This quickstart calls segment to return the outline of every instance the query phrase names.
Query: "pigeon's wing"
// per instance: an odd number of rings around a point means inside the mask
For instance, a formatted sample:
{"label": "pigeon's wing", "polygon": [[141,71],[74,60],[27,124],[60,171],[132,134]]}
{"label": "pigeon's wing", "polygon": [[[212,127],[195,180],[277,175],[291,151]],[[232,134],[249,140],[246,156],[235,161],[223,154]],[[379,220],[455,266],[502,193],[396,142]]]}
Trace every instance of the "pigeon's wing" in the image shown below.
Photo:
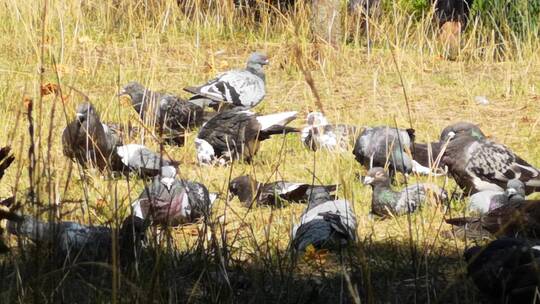
{"label": "pigeon's wing", "polygon": [[233,70],[219,75],[218,77],[199,87],[193,88],[186,88],[187,91],[194,93],[219,102],[225,102],[233,104],[236,106],[252,107],[258,104],[265,96],[264,80],[252,73],[246,70]]}
{"label": "pigeon's wing", "polygon": [[540,172],[535,168],[517,156],[505,146],[484,140],[480,140],[471,144],[465,152],[469,157],[465,169],[468,174],[479,180],[475,183],[481,186],[481,180],[495,185],[503,189],[505,188],[508,180],[515,178],[519,178],[527,187],[528,193],[532,192],[533,188],[540,187]]}
{"label": "pigeon's wing", "polygon": [[199,131],[198,138],[202,139],[208,142],[214,149],[216,156],[221,157],[227,156],[230,158],[235,158],[241,155],[245,139],[246,128],[254,119],[254,113],[247,111],[230,110],[225,112],[220,113],[208,121]]}

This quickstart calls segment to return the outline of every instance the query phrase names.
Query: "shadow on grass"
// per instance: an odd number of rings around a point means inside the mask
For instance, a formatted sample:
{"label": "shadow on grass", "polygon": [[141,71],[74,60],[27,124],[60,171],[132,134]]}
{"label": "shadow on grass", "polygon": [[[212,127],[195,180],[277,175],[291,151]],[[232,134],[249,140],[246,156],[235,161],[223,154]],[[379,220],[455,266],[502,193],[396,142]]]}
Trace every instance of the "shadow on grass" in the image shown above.
{"label": "shadow on grass", "polygon": [[0,267],[0,303],[103,303],[107,302],[162,303],[479,303],[481,299],[473,285],[466,277],[461,255],[439,247],[423,255],[419,247],[412,250],[408,242],[394,241],[381,242],[361,241],[357,247],[341,250],[341,254],[326,254],[318,261],[304,257],[294,259],[288,251],[271,250],[267,252],[254,254],[248,261],[240,261],[227,257],[227,247],[217,246],[217,240],[211,240],[207,246],[196,246],[187,250],[178,250],[168,246],[146,246],[136,263],[116,268],[107,263],[82,262],[74,264],[52,258],[45,249],[30,245],[4,259]]}

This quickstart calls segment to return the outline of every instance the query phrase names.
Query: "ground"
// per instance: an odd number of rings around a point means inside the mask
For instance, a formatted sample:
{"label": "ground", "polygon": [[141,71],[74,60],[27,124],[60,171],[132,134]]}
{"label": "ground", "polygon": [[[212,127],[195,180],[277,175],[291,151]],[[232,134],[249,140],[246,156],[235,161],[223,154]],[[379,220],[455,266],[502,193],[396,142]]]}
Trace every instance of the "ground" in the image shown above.
{"label": "ground", "polygon": [[[374,26],[369,51],[363,38],[334,47],[311,44],[304,14],[290,17],[264,15],[256,22],[224,5],[207,14],[200,10],[185,16],[172,0],[152,9],[139,5],[107,3],[40,3],[0,1],[0,71],[0,145],[11,145],[17,160],[0,184],[0,198],[17,193],[28,213],[54,205],[61,218],[96,224],[110,224],[125,214],[145,184],[139,179],[107,179],[91,168],[85,175],[62,154],[61,133],[82,97],[70,87],[85,93],[98,110],[103,121],[142,127],[134,110],[116,97],[120,86],[135,79],[151,88],[189,97],[181,88],[203,83],[221,71],[243,67],[249,53],[256,50],[269,54],[270,65],[266,67],[267,95],[255,112],[299,111],[299,117],[291,125],[302,127],[308,111],[323,110],[331,122],[358,125],[385,125],[415,128],[418,142],[437,140],[441,129],[450,123],[463,120],[476,122],[489,137],[504,144],[532,164],[540,164],[538,88],[540,73],[536,39],[518,44],[490,40],[489,34],[468,32],[463,37],[461,55],[453,61],[445,59],[434,30],[422,22],[414,23],[399,14]],[[248,209],[223,195],[214,210],[208,232],[202,223],[170,230],[177,252],[156,249],[147,264],[142,263],[140,273],[111,278],[87,284],[93,301],[108,302],[112,299],[147,301],[215,301],[248,302],[254,298],[270,302],[397,302],[478,302],[481,298],[471,283],[466,280],[462,253],[467,244],[460,240],[445,238],[441,232],[451,229],[442,220],[451,213],[462,213],[463,202],[453,202],[451,211],[445,206],[429,205],[416,215],[382,220],[369,217],[371,190],[360,183],[355,175],[366,173],[350,153],[309,152],[301,143],[298,135],[278,136],[264,143],[252,164],[237,163],[229,167],[198,167],[191,132],[184,147],[165,146],[166,155],[181,162],[179,176],[206,184],[212,192],[225,193],[229,178],[250,172],[260,180],[312,181],[313,173],[319,183],[339,183],[339,196],[352,202],[358,219],[359,245],[340,256],[314,252],[294,264],[287,250],[291,228],[306,206],[292,205],[279,209],[263,207]],[[15,238],[10,241],[15,249],[4,261],[0,298],[21,302],[66,300],[81,296],[69,288],[75,281],[50,280],[55,271],[39,273],[21,257]],[[27,115],[29,102],[33,105],[37,167],[33,170],[42,208],[25,203],[30,184],[28,175],[30,138]],[[159,147],[149,128],[125,141]],[[41,87],[48,83],[60,86],[63,96],[42,94]],[[451,179],[439,178],[431,180],[452,192],[457,187]],[[486,96],[488,105],[476,104],[476,96]],[[320,101],[307,83],[311,76]],[[192,245],[203,243],[202,249]]]}

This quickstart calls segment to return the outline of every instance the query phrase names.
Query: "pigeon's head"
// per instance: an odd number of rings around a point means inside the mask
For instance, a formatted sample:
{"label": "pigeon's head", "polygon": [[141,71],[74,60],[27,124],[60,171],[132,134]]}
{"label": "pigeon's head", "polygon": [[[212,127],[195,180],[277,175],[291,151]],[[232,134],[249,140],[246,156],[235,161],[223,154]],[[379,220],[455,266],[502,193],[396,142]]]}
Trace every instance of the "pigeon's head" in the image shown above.
{"label": "pigeon's head", "polygon": [[510,201],[520,201],[525,199],[525,187],[524,183],[520,180],[516,178],[512,179],[507,182],[507,186],[505,191]]}
{"label": "pigeon's head", "polygon": [[130,82],[123,87],[120,91],[117,96],[121,97],[124,96],[129,96],[133,104],[140,103],[142,103],[142,100],[144,95],[146,91],[146,88],[141,84],[137,82],[133,81],[134,82]]}
{"label": "pigeon's head", "polygon": [[440,137],[440,141],[446,141],[450,140],[456,136],[461,135],[466,135],[471,136],[478,140],[486,137],[479,127],[473,123],[467,122],[459,122],[448,126],[442,130]]}
{"label": "pigeon's head", "polygon": [[215,152],[213,148],[206,140],[198,138],[196,138],[195,141],[196,150],[197,154],[197,157],[199,164],[206,165],[211,165],[214,160],[215,156]]}
{"label": "pigeon's head", "polygon": [[171,166],[162,166],[160,170],[160,180],[163,185],[170,191],[175,181],[176,175],[177,172],[175,167]]}
{"label": "pigeon's head", "polygon": [[238,196],[239,200],[244,203],[251,203],[253,199],[254,195],[257,191],[257,181],[252,178],[248,175],[243,175],[245,176],[240,176],[233,179],[229,184],[229,190],[230,194],[234,196]]}
{"label": "pigeon's head", "polygon": [[380,167],[374,167],[368,171],[367,175],[362,178],[365,185],[370,185],[374,186],[379,185],[390,185],[390,179],[384,168]]}
{"label": "pigeon's head", "polygon": [[79,122],[83,122],[87,120],[89,116],[93,115],[97,115],[97,112],[94,107],[91,103],[85,102],[86,103],[79,104],[76,109],[76,117]]}
{"label": "pigeon's head", "polygon": [[265,65],[269,64],[269,62],[268,58],[265,54],[257,52],[253,52],[255,53],[251,53],[248,59],[248,66],[253,65]]}
{"label": "pigeon's head", "polygon": [[309,112],[306,118],[308,126],[315,126],[313,127],[328,125],[328,122],[325,116],[320,112],[311,112],[310,114]]}

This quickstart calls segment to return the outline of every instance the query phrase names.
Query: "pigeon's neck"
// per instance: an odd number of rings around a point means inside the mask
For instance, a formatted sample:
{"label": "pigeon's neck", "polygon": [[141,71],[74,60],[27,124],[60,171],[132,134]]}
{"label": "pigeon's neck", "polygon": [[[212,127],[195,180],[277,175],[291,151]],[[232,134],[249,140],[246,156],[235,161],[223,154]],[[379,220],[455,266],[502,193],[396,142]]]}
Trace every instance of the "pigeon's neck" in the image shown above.
{"label": "pigeon's neck", "polygon": [[265,76],[264,72],[263,67],[261,64],[253,63],[248,63],[247,66],[246,70],[247,70],[261,78],[264,82],[265,80]]}
{"label": "pigeon's neck", "polygon": [[392,209],[396,206],[397,202],[395,199],[395,196],[396,192],[395,192],[390,188],[389,184],[384,184],[380,183],[382,184],[375,185],[373,191],[373,203],[377,205],[379,207],[384,208],[384,206],[388,206]]}

